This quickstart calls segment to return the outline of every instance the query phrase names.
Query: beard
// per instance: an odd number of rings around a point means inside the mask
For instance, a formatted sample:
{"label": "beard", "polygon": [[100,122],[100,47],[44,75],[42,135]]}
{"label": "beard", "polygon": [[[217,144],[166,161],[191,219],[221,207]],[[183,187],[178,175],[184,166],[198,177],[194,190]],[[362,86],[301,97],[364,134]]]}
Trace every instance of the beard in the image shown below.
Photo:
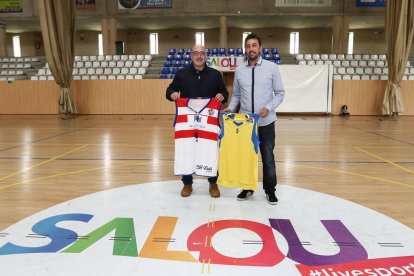
{"label": "beard", "polygon": [[248,56],[248,59],[253,61],[258,59],[259,58],[259,54],[253,51],[250,51],[247,56]]}

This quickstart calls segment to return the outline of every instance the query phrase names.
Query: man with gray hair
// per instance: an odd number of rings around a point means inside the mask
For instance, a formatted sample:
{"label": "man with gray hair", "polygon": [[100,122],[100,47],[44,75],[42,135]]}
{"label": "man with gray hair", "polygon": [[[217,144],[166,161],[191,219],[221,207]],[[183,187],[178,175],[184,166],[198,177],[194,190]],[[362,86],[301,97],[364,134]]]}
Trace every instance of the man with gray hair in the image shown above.
{"label": "man with gray hair", "polygon": [[[192,47],[191,58],[192,62],[190,66],[182,68],[175,75],[173,80],[166,90],[166,98],[171,101],[177,101],[181,98],[214,98],[219,102],[226,102],[228,98],[228,92],[226,88],[221,74],[218,70],[211,68],[206,65],[206,61],[207,57],[204,45],[195,45]],[[189,175],[182,175],[182,181],[184,185],[181,191],[181,196],[186,197],[190,196],[193,190],[192,188],[193,178],[191,174]],[[217,183],[217,176],[207,178],[210,184],[209,190],[211,197],[220,197],[220,192]]]}

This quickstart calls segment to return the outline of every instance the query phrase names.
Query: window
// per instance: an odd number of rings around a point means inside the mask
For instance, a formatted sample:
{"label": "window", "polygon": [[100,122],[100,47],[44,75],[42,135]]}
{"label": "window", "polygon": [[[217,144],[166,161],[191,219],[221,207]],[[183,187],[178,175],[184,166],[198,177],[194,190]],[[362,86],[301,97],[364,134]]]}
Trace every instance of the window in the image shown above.
{"label": "window", "polygon": [[290,35],[290,48],[289,53],[292,54],[298,54],[299,52],[299,32],[291,32]]}
{"label": "window", "polygon": [[244,49],[245,45],[245,38],[252,32],[243,32],[242,41],[242,47],[240,48]]}
{"label": "window", "polygon": [[158,33],[150,33],[150,54],[153,55],[157,55],[158,53]]}
{"label": "window", "polygon": [[195,44],[203,45],[204,47],[204,32],[196,32],[195,35]]}
{"label": "window", "polygon": [[13,46],[14,56],[17,57],[21,57],[21,52],[20,41],[20,37],[18,36],[13,36]]}
{"label": "window", "polygon": [[354,38],[354,32],[349,32],[348,35],[348,49],[347,54],[353,54],[353,50]]}
{"label": "window", "polygon": [[98,34],[98,53],[99,55],[103,55],[103,39],[102,34]]}

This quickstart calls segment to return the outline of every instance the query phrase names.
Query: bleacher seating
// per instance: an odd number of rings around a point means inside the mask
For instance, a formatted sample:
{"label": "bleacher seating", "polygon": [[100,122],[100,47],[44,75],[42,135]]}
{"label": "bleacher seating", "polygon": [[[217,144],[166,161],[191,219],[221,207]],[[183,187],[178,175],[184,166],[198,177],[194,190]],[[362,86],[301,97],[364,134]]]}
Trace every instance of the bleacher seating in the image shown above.
{"label": "bleacher seating", "polygon": [[[177,52],[175,48],[171,48],[168,53],[161,67],[158,72],[157,77],[164,79],[173,78],[180,68],[190,66],[191,62],[191,49],[183,50],[186,48],[180,48]],[[243,48],[224,48],[205,48],[207,58],[208,57],[237,56],[244,56]],[[272,61],[280,65],[282,62],[277,48],[266,48],[263,51],[263,58],[267,60]]]}
{"label": "bleacher seating", "polygon": [[[152,55],[106,55],[104,56],[75,56],[74,66],[72,73],[74,80],[86,80],[119,79],[142,79],[148,68],[152,59]],[[36,75],[31,76],[31,80],[53,80],[53,76],[46,62],[45,67],[38,69]]]}
{"label": "bleacher seating", "polygon": [[10,81],[17,80],[30,79],[31,75],[35,74],[35,73],[39,67],[43,67],[45,61],[44,57],[4,57],[0,59],[0,80],[5,80]]}
{"label": "bleacher seating", "polygon": [[[335,80],[388,80],[388,63],[386,57],[386,55],[382,54],[337,54],[297,54],[296,59],[300,65],[312,65],[327,64],[333,66],[333,76]],[[403,80],[414,79],[414,69],[412,66],[410,61],[407,61],[406,68],[403,78]]]}

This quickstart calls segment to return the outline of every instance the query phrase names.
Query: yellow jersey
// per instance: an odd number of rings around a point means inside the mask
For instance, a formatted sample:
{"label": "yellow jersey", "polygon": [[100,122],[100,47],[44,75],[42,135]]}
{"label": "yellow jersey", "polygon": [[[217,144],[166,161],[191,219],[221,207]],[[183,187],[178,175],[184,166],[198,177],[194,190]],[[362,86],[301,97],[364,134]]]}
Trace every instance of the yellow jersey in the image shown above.
{"label": "yellow jersey", "polygon": [[258,124],[259,116],[255,114],[224,113],[222,116],[222,129],[219,137],[220,141],[219,170],[219,175],[217,183],[223,186],[228,187],[240,188],[246,190],[256,190],[258,179],[258,155],[259,147]]}

